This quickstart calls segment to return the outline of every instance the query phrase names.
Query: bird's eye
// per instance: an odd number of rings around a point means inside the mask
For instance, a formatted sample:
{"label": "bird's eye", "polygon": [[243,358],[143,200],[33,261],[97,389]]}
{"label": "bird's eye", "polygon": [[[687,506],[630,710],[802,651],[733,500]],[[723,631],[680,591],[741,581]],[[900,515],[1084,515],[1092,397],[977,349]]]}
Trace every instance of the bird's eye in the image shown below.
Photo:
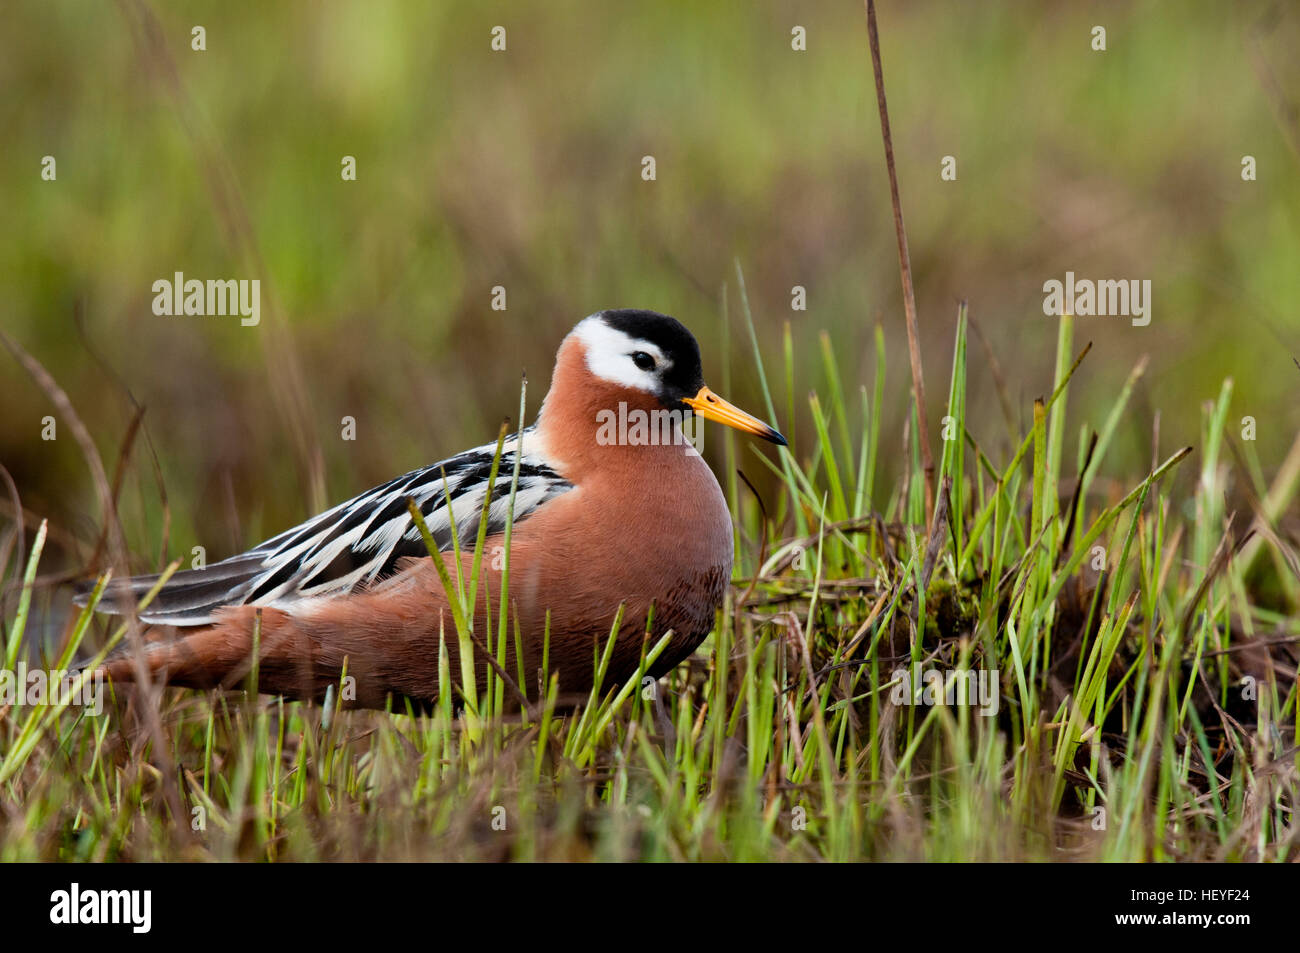
{"label": "bird's eye", "polygon": [[640,369],[644,371],[650,371],[654,369],[656,365],[655,359],[647,353],[642,351],[637,351],[630,355],[635,365]]}

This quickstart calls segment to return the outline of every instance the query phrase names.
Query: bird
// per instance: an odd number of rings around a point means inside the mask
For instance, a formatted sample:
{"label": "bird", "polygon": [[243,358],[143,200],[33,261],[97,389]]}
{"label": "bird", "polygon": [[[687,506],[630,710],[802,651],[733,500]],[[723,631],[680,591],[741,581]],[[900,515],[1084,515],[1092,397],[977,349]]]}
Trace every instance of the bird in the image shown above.
{"label": "bird", "polygon": [[[555,673],[561,698],[583,699],[595,683],[598,656],[612,639],[603,685],[621,684],[639,672],[646,648],[669,638],[646,675],[657,680],[690,656],[711,632],[731,579],[735,542],[730,512],[716,477],[685,432],[697,415],[784,447],[789,442],[777,429],[714,394],[705,384],[698,342],[680,320],[654,311],[616,308],[582,318],[558,347],[551,385],[533,423],[502,439],[497,469],[497,442],[484,444],[386,482],[228,559],[174,574],[137,615],[147,632],[100,663],[96,676],[131,683],[141,674],[170,685],[204,689],[237,687],[256,663],[258,692],[294,700],[324,700],[330,687],[351,676],[350,690],[337,696],[346,707],[399,710],[407,703],[427,712],[439,701],[441,647],[451,665],[447,683],[460,685],[457,704],[467,696],[451,602],[410,505],[418,509],[451,579],[469,580],[482,509],[488,507],[483,553],[501,555],[510,522],[508,555],[481,559],[481,579],[471,625],[483,645],[497,645],[503,575],[508,567],[506,673],[525,676],[516,689],[531,703],[544,696],[543,673]],[[129,616],[161,577],[145,575],[108,582],[95,609]],[[490,663],[474,652],[475,693],[484,690]],[[86,606],[94,580],[86,580],[73,601]]]}

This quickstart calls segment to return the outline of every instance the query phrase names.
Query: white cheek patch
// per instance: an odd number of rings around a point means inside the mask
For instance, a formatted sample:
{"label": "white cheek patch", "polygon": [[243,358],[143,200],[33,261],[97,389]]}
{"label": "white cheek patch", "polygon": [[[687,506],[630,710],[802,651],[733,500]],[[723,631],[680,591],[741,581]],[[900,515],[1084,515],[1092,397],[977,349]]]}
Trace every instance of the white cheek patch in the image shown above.
{"label": "white cheek patch", "polygon": [[[633,337],[606,324],[596,315],[583,320],[573,332],[583,344],[588,368],[594,375],[604,380],[654,394],[660,386],[659,375],[669,367],[660,349],[651,342]],[[637,367],[629,355],[641,350],[655,359],[657,367],[652,371],[644,371]]]}

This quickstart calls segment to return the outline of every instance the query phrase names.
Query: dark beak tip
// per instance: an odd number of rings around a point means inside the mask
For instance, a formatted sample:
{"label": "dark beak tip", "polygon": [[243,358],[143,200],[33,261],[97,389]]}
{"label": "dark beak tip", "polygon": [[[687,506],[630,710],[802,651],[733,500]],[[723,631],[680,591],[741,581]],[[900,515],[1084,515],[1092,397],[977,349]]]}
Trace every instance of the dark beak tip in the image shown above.
{"label": "dark beak tip", "polygon": [[788,440],[779,432],[774,429],[771,429],[769,434],[765,437],[771,442],[779,446],[788,447]]}

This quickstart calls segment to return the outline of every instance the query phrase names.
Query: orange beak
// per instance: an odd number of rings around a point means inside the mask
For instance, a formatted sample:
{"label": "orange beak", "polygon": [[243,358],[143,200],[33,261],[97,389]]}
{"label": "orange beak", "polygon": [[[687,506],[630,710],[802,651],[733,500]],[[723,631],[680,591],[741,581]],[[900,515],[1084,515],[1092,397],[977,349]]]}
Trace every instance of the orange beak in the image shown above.
{"label": "orange beak", "polygon": [[716,395],[705,385],[694,398],[684,398],[683,402],[697,415],[726,425],[746,433],[755,435],[781,446],[789,446],[786,438],[771,426],[749,414]]}

